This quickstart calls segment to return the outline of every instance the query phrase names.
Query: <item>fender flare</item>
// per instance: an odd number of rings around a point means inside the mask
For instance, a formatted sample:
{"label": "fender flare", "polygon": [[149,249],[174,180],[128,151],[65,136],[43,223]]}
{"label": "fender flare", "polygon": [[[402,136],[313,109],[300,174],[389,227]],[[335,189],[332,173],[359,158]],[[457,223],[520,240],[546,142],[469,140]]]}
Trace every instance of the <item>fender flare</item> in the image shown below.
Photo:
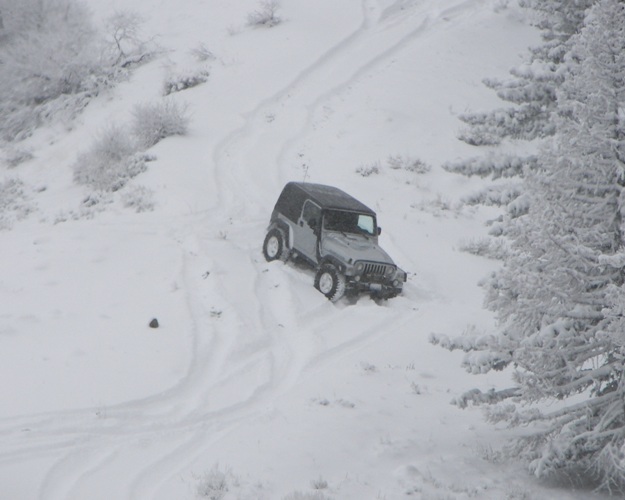
{"label": "fender flare", "polygon": [[345,273],[345,266],[335,257],[331,255],[327,255],[322,258],[319,262],[318,268],[320,268],[325,265],[331,265],[337,269],[337,270],[343,274]]}

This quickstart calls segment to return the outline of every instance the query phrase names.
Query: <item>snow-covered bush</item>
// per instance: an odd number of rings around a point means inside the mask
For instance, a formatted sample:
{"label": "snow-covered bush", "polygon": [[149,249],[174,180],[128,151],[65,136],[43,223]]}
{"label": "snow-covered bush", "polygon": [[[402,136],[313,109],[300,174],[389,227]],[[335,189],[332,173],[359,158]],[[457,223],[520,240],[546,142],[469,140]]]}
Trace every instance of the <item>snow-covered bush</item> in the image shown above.
{"label": "snow-covered bush", "polygon": [[114,201],[113,193],[102,191],[95,191],[88,194],[82,201],[77,209],[59,211],[54,217],[53,222],[55,224],[66,222],[70,220],[92,219],[98,214],[105,211],[107,206],[111,205]]}
{"label": "snow-covered bush", "polygon": [[222,471],[217,463],[213,468],[205,473],[200,479],[196,489],[197,496],[211,500],[222,500],[228,492],[230,488],[231,483],[237,480],[236,479],[230,470]]}
{"label": "snow-covered bush", "polygon": [[328,482],[323,477],[319,476],[318,478],[311,481],[311,487],[316,490],[320,490],[327,489],[329,486]]}
{"label": "snow-covered bush", "polygon": [[12,177],[0,182],[0,230],[6,229],[10,229],[15,221],[23,219],[34,210],[34,205],[31,201],[24,184],[18,177]]}
{"label": "snow-covered bush", "polygon": [[[130,179],[147,170],[147,163],[155,158],[143,152],[164,138],[173,135],[186,133],[188,122],[185,109],[172,101],[164,101],[160,103],[137,106],[134,111],[132,128],[130,133],[125,128],[113,126],[103,131],[97,138],[89,150],[80,154],[73,166],[74,181],[78,184],[89,186],[97,191],[113,192],[122,189]],[[138,211],[151,210],[154,205],[149,190],[141,187],[124,194],[122,201],[126,207],[131,207]]]}
{"label": "snow-covered bush", "polygon": [[163,94],[164,96],[194,87],[204,83],[208,80],[209,74],[208,70],[202,69],[197,70],[193,70],[178,74],[169,76],[165,81],[163,87]]}
{"label": "snow-covered bush", "polygon": [[153,191],[143,186],[134,186],[124,190],[122,193],[122,202],[124,207],[133,209],[137,212],[141,212],[150,211],[154,209]]}
{"label": "snow-covered bush", "polygon": [[150,161],[150,157],[142,153],[138,153],[122,159],[114,163],[106,163],[104,158],[95,156],[90,153],[80,155],[74,168],[74,180],[79,184],[88,185],[94,189],[106,191],[117,191],[123,187],[128,181],[147,169],[146,161]]}
{"label": "snow-covered bush", "polygon": [[277,14],[277,10],[279,9],[280,5],[277,0],[262,0],[258,9],[249,14],[247,18],[247,22],[249,26],[258,27],[272,27],[278,25],[282,20]]}
{"label": "snow-covered bush", "polygon": [[167,99],[160,102],[136,105],[133,112],[132,132],[137,141],[137,143],[141,149],[147,149],[153,146],[163,139],[170,136],[177,135],[185,135],[188,129],[190,119],[188,113],[186,105],[182,105],[172,100]]}
{"label": "snow-covered bush", "polygon": [[194,56],[198,61],[203,62],[215,59],[215,55],[207,48],[205,44],[199,43],[198,45],[190,50],[190,54]]}
{"label": "snow-covered bush", "polygon": [[97,190],[108,191],[117,191],[127,183],[133,177],[146,170],[146,163],[150,158],[138,152],[137,144],[124,128],[112,127],[103,131],[88,151],[79,155],[73,167],[74,181],[79,184],[89,186]]}
{"label": "snow-covered bush", "polygon": [[357,173],[363,177],[368,177],[372,175],[376,175],[380,173],[381,166],[379,162],[372,162],[374,163],[359,166],[356,170]]}
{"label": "snow-covered bush", "polygon": [[422,160],[420,159],[402,155],[392,155],[388,157],[387,162],[389,168],[396,170],[405,170],[417,174],[423,174],[428,173],[432,167]]}

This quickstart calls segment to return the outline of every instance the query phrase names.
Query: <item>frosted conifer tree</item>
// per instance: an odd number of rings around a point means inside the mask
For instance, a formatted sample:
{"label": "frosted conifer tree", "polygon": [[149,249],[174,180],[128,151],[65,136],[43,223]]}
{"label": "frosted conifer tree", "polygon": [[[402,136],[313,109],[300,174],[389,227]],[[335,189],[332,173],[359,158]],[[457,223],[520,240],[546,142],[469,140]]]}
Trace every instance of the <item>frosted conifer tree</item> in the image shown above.
{"label": "frosted conifer tree", "polygon": [[[584,29],[574,39],[566,64],[571,69],[558,91],[558,112],[554,122],[557,130],[549,146],[540,155],[538,165],[526,179],[524,188],[531,201],[528,213],[511,222],[512,251],[487,284],[486,305],[497,314],[500,332],[492,336],[452,339],[435,334],[432,340],[451,349],[461,348],[468,352],[464,364],[473,374],[513,366],[513,388],[483,393],[476,389],[459,398],[457,404],[488,403],[490,420],[533,427],[534,433],[519,442],[516,450],[529,459],[532,471],[540,477],[561,470],[594,470],[605,488],[625,488],[625,247],[623,218],[625,210],[625,3],[618,0],[601,0],[589,11]],[[542,408],[541,402],[558,400],[559,404]]]}

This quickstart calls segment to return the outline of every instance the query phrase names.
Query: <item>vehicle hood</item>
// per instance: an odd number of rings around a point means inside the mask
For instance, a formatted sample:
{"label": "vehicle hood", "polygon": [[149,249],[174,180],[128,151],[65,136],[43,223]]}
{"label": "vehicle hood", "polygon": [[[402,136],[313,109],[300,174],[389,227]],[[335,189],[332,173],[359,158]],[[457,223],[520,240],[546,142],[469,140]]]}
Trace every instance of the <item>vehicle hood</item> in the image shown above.
{"label": "vehicle hood", "polygon": [[334,233],[328,233],[323,240],[323,247],[324,253],[329,253],[343,258],[340,260],[347,260],[352,259],[353,262],[361,260],[386,263],[387,264],[395,264],[391,258],[375,241],[364,236],[350,234]]}

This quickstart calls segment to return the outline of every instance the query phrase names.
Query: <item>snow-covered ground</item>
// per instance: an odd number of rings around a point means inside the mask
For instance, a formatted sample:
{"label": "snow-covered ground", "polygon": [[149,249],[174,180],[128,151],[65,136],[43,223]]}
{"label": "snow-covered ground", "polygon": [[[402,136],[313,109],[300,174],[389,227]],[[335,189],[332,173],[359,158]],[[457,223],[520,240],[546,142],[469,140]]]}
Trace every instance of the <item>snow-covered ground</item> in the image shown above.
{"label": "snow-covered ground", "polygon": [[[172,499],[400,499],[588,499],[599,495],[533,479],[520,464],[497,460],[495,452],[518,431],[488,426],[477,409],[459,410],[449,400],[473,387],[487,388],[506,384],[509,373],[475,377],[460,369],[461,353],[450,353],[427,342],[431,332],[458,334],[469,328],[492,329],[493,315],[483,310],[479,280],[498,264],[460,251],[460,246],[485,236],[484,222],[496,212],[460,206],[459,200],[482,183],[443,172],[441,163],[481,153],[456,139],[461,111],[489,109],[502,103],[480,81],[485,77],[505,76],[539,37],[511,0],[284,0],[278,13],[284,22],[270,29],[247,27],[247,15],[260,7],[256,0],[89,0],[97,22],[102,22],[115,8],[138,11],[145,19],[144,32],[165,49],[157,59],[135,71],[131,79],[93,101],[76,122],[42,129],[23,146],[32,149],[35,158],[13,169],[0,166],[0,179],[18,176],[25,183],[33,213],[0,233],[0,479],[0,498],[21,500]],[[403,296],[379,305],[370,299],[332,304],[313,288],[313,273],[291,264],[265,263],[260,249],[272,207],[284,183],[305,180],[339,186],[376,209],[382,229],[381,244],[410,275]],[[72,183],[72,164],[106,126],[129,123],[134,104],[160,101],[165,78],[204,69],[211,73],[206,84],[170,96],[188,106],[192,119],[189,135],[165,139],[150,151],[157,159],[130,184],[152,190],[156,209],[141,214],[124,207],[118,194],[100,211],[79,209],[88,191]],[[389,156],[421,160],[433,168],[423,175],[391,166]],[[202,42],[216,57],[201,63],[189,53]],[[151,318],[158,318],[160,328],[148,328]]]}

